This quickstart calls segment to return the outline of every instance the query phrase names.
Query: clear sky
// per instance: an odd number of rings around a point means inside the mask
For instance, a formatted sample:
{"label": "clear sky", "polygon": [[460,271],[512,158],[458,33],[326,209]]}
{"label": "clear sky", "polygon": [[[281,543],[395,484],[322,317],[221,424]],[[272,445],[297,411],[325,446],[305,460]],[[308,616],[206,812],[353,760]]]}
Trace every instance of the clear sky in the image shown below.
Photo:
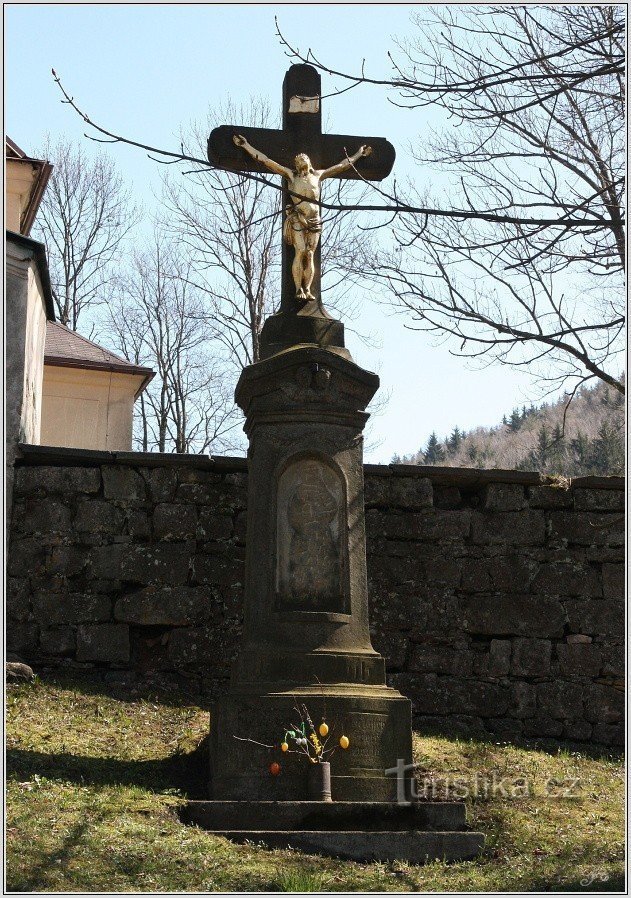
{"label": "clear sky", "polygon": [[[53,67],[80,106],[102,125],[124,135],[160,147],[177,148],[177,135],[188,123],[204,119],[209,108],[228,100],[245,104],[251,96],[263,96],[280,105],[282,78],[290,62],[275,34],[274,16],[288,39],[304,51],[310,45],[330,67],[358,71],[364,58],[368,75],[389,75],[388,51],[396,38],[414,34],[410,21],[411,5],[235,5],[55,5],[5,4],[5,132],[27,152],[34,152],[47,134],[83,140],[88,151],[95,146],[82,138],[86,127],[71,108],[63,104],[50,72]],[[405,318],[367,296],[358,328],[373,335],[376,345],[368,347],[349,332],[348,345],[357,363],[380,374],[383,391],[390,397],[384,411],[373,420],[367,461],[388,462],[394,453],[407,454],[424,445],[433,429],[442,437],[453,429],[498,424],[504,412],[535,397],[528,375],[497,367],[482,369],[449,354],[449,345],[405,328]],[[409,176],[422,185],[436,179],[436,174],[413,164],[408,150],[430,122],[428,110],[406,111],[392,105],[385,90],[366,87],[325,100],[324,117],[328,131],[355,134],[385,135],[397,148],[396,176],[402,180]],[[109,148],[127,182],[148,211],[156,206],[162,169],[141,151],[120,145]],[[323,76],[324,93],[336,86],[332,79]]]}

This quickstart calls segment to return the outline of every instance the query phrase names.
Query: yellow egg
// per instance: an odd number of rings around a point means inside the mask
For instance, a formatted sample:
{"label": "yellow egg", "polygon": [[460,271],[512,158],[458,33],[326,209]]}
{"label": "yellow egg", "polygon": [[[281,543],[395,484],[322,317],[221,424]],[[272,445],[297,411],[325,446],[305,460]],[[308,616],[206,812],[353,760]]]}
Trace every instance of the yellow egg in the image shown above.
{"label": "yellow egg", "polygon": [[319,727],[319,732],[320,736],[325,737],[326,737],[329,731],[328,725],[324,722],[322,722]]}
{"label": "yellow egg", "polygon": [[341,748],[344,749],[348,749],[349,745],[350,745],[350,741],[348,737],[344,735],[343,734],[340,738],[339,743]]}
{"label": "yellow egg", "polygon": [[281,745],[281,749],[283,752],[287,752],[289,748],[289,746],[287,742],[283,742]]}

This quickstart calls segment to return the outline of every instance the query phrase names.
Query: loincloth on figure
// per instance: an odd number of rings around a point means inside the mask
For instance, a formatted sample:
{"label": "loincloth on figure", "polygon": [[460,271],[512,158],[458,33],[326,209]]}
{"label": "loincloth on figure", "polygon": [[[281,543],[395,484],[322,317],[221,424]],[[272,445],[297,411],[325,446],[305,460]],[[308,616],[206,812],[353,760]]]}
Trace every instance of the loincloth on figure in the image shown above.
{"label": "loincloth on figure", "polygon": [[288,204],[285,209],[286,215],[285,221],[283,227],[283,235],[285,242],[289,245],[294,245],[294,232],[300,232],[306,234],[320,234],[322,227],[320,217],[317,211],[311,215],[307,215],[293,204]]}

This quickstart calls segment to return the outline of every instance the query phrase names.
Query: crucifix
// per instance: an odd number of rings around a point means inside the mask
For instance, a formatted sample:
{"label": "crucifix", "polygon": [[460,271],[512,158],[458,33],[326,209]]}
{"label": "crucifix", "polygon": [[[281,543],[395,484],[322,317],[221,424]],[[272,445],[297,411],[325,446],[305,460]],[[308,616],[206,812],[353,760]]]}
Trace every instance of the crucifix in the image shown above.
{"label": "crucifix", "polygon": [[[306,342],[333,343],[339,338],[341,324],[332,320],[322,305],[320,293],[320,182],[325,178],[381,180],[389,174],[394,163],[395,150],[387,140],[377,137],[357,137],[322,133],[321,78],[316,69],[309,65],[297,64],[290,67],[283,81],[283,130],[226,125],[215,128],[208,139],[208,158],[216,166],[230,171],[280,174],[283,178],[283,205],[286,215],[283,228],[281,309],[274,319],[303,318],[327,319],[330,325],[317,328],[319,335],[326,334],[326,339],[306,339]],[[291,333],[268,319],[272,340],[277,346],[293,339],[303,342],[307,330]]]}

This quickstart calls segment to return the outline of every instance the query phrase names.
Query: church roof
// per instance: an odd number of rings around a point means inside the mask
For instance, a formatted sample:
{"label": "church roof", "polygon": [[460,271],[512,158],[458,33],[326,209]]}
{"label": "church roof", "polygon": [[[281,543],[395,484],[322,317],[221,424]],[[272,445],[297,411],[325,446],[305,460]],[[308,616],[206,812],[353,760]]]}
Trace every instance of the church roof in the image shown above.
{"label": "church roof", "polygon": [[136,396],[141,393],[156,373],[152,369],[132,363],[88,339],[58,322],[48,321],[47,325],[44,364],[53,366],[81,368],[95,370],[111,371],[117,373],[145,375]]}
{"label": "church roof", "polygon": [[21,215],[20,228],[21,233],[28,237],[41,202],[43,195],[54,167],[48,161],[29,157],[12,139],[5,135],[5,158],[11,160],[31,166],[33,171],[33,180],[30,190],[28,201]]}

